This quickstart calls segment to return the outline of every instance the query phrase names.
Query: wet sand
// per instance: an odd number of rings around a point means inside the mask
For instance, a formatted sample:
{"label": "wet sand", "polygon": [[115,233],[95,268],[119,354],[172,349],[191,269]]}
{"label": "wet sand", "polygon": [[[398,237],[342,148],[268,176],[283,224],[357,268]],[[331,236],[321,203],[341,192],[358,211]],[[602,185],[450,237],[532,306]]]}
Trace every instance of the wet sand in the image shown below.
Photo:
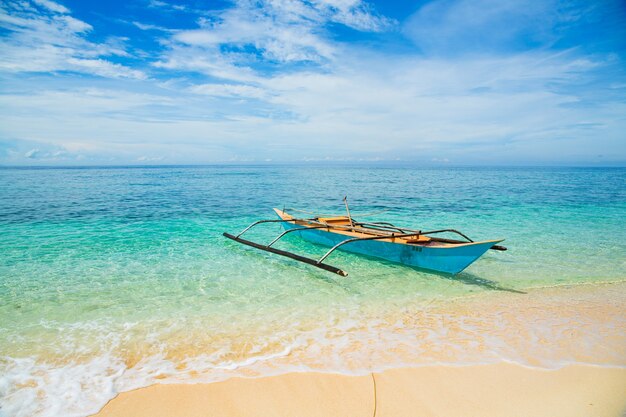
{"label": "wet sand", "polygon": [[301,417],[326,416],[386,416],[390,417],[419,416],[460,416],[505,417],[512,416],[622,417],[626,411],[626,369],[579,365],[568,366],[557,370],[544,370],[524,367],[507,363],[456,367],[436,366],[397,369],[360,376],[314,373],[296,373],[260,378],[235,378],[211,384],[162,384],[123,393],[112,400],[98,413],[98,417],[189,417],[296,416]]}

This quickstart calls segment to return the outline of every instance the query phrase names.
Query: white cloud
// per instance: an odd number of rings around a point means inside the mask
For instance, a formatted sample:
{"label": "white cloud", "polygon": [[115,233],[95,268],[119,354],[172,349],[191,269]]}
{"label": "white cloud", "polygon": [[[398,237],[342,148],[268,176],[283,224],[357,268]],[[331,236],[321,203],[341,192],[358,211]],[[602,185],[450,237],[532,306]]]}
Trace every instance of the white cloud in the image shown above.
{"label": "white cloud", "polygon": [[162,26],[155,25],[142,23],[140,22],[134,21],[132,22],[131,22],[134,26],[142,30],[146,31],[155,30],[153,31],[172,32],[176,32],[176,30],[169,29]]}
{"label": "white cloud", "polygon": [[171,4],[167,2],[158,0],[150,0],[148,4],[149,7],[154,8],[159,8],[168,10],[181,11],[190,11],[189,7],[183,5],[177,4]]}
{"label": "white cloud", "polygon": [[58,13],[69,13],[70,11],[65,7],[64,6],[52,1],[48,0],[33,0],[33,2],[48,9],[49,10]]}
{"label": "white cloud", "polygon": [[[310,23],[302,22],[302,25],[279,21],[277,17],[264,15],[257,16],[246,10],[235,9],[224,14],[220,22],[205,22],[203,28],[194,30],[181,31],[173,36],[173,40],[179,44],[209,49],[209,53],[219,53],[229,59],[245,63],[254,62],[256,53],[261,53],[267,59],[281,62],[304,61],[318,61],[331,58],[334,50],[327,42],[313,32]],[[229,45],[234,49],[229,53],[224,53],[218,48],[222,45]],[[246,47],[254,47],[254,52],[244,52]]]}
{"label": "white cloud", "polygon": [[0,159],[3,163],[16,164],[43,164],[76,161],[79,155],[70,153],[65,149],[57,145],[25,140],[0,140]]}
{"label": "white cloud", "polygon": [[393,22],[372,12],[366,4],[359,0],[343,0],[295,1],[269,0],[258,2],[240,0],[232,7],[198,20],[199,29],[177,31],[167,42],[170,49],[156,65],[162,68],[196,71],[228,80],[230,75],[234,75],[233,80],[242,81],[242,68],[250,74],[249,69],[260,61],[282,64],[307,63],[323,65],[337,58],[338,48],[327,38],[326,25],[331,22],[338,23],[363,31],[380,31],[390,27]]}
{"label": "white cloud", "polygon": [[32,159],[36,158],[38,153],[40,153],[40,150],[37,148],[30,150],[24,154],[24,157]]}
{"label": "white cloud", "polygon": [[32,72],[73,71],[113,78],[122,77],[142,79],[147,78],[140,70],[128,68],[120,64],[110,62],[104,58],[111,55],[128,56],[120,40],[113,38],[104,43],[90,42],[85,36],[94,29],[91,25],[64,13],[70,12],[59,4],[45,0],[40,0],[36,3],[42,5],[52,13],[41,12],[30,3],[26,2],[12,4],[6,9],[0,9],[0,26],[8,32],[0,41],[3,56],[0,62],[0,71],[11,72]]}
{"label": "white cloud", "polygon": [[72,69],[81,72],[85,72],[105,77],[115,78],[122,77],[141,79],[146,79],[146,75],[140,71],[131,69],[119,64],[115,64],[102,59],[87,59],[67,58],[68,69]]}
{"label": "white cloud", "polygon": [[198,72],[215,77],[238,82],[254,82],[259,79],[256,71],[249,67],[236,65],[233,58],[222,54],[217,49],[213,50],[207,50],[202,48],[190,47],[174,48],[167,54],[167,59],[153,63],[153,67],[177,71],[180,70]]}
{"label": "white cloud", "polygon": [[473,53],[477,51],[495,51],[502,50],[511,51],[527,49],[531,46],[551,44],[558,39],[557,23],[577,19],[575,13],[568,9],[568,3],[561,0],[547,0],[535,2],[523,0],[434,0],[426,3],[407,19],[403,26],[403,32],[417,44],[424,51],[441,55]]}
{"label": "white cloud", "polygon": [[198,94],[223,97],[240,97],[260,99],[264,99],[268,98],[268,91],[264,89],[248,85],[224,84],[203,84],[199,85],[195,85],[189,88],[189,91]]}
{"label": "white cloud", "polygon": [[57,21],[62,21],[67,29],[72,32],[77,33],[82,33],[90,31],[93,29],[92,26],[84,22],[74,18],[70,16],[63,16],[59,17]]}
{"label": "white cloud", "polygon": [[396,24],[394,21],[388,18],[374,14],[366,2],[358,0],[319,0],[313,3],[322,16],[331,21],[337,22],[356,29],[366,31],[382,31]]}
{"label": "white cloud", "polygon": [[165,158],[162,156],[154,157],[144,156],[146,155],[136,158],[136,161],[141,162],[160,162],[164,160]]}

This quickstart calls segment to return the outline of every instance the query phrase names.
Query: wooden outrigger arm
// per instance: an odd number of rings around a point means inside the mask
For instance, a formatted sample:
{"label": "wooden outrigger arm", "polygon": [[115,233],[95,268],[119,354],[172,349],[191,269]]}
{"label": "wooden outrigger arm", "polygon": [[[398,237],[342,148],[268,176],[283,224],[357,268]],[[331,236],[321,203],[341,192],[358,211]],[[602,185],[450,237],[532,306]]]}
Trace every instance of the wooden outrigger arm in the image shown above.
{"label": "wooden outrigger arm", "polygon": [[292,232],[299,231],[308,230],[323,229],[327,229],[328,227],[327,225],[323,225],[321,226],[317,226],[305,227],[299,228],[289,229],[285,231],[268,244],[267,247],[271,246],[280,239],[287,234]]}
{"label": "wooden outrigger arm", "polygon": [[324,263],[311,258],[306,257],[290,252],[274,248],[271,246],[276,242],[290,232],[312,230],[326,228],[328,228],[328,225],[297,228],[287,230],[282,233],[266,246],[252,241],[241,238],[241,236],[253,227],[259,224],[268,223],[280,223],[289,222],[294,224],[298,221],[315,221],[318,219],[297,219],[283,220],[273,219],[271,220],[262,220],[255,222],[246,228],[236,236],[225,232],[224,231],[223,236],[243,244],[259,249],[293,259],[322,269],[346,277],[348,273],[338,268]]}
{"label": "wooden outrigger arm", "polygon": [[240,232],[236,237],[238,238],[249,230],[253,227],[259,224],[266,223],[283,223],[287,222],[306,221],[314,221],[318,219],[292,219],[288,220],[278,219],[272,219],[270,220],[260,220],[253,223]]}
{"label": "wooden outrigger arm", "polygon": [[330,265],[322,263],[320,263],[314,259],[305,257],[291,252],[281,250],[265,245],[263,245],[237,237],[227,233],[223,233],[224,236],[243,244],[283,256],[308,264],[345,277],[348,273],[340,269]]}

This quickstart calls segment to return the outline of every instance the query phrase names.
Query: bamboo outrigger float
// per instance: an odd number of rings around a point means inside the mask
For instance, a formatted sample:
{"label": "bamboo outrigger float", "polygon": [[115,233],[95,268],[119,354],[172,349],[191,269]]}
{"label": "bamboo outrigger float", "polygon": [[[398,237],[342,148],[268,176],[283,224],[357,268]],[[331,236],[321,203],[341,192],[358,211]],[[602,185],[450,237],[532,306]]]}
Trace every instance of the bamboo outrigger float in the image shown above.
{"label": "bamboo outrigger float", "polygon": [[[223,232],[224,236],[237,242],[299,261],[342,276],[348,276],[346,271],[323,262],[337,249],[379,258],[423,269],[452,274],[461,272],[489,249],[505,251],[505,247],[496,245],[504,239],[475,242],[464,234],[454,229],[446,229],[427,231],[416,230],[397,226],[386,222],[360,222],[353,220],[345,198],[347,216],[297,218],[289,214],[284,210],[274,209],[279,218],[270,220],[262,220],[255,222],[236,235]],[[274,248],[275,243],[290,233],[295,233],[307,241],[332,247],[321,258],[315,259]],[[281,223],[286,230],[265,246],[241,237],[253,227],[267,223]],[[465,240],[447,239],[433,236],[445,232],[457,234]]]}

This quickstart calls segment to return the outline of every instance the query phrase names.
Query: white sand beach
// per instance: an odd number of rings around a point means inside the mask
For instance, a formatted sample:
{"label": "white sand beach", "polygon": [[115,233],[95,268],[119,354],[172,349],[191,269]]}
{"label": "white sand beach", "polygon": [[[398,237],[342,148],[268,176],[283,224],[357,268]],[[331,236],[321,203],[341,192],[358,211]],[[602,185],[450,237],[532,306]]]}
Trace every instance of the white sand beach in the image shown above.
{"label": "white sand beach", "polygon": [[471,416],[494,417],[532,416],[537,417],[620,417],[626,410],[626,369],[576,365],[556,370],[540,370],[504,363],[499,364],[458,367],[436,366],[397,369],[363,376],[351,376],[315,373],[295,373],[255,379],[237,378],[210,384],[170,384],[156,385],[121,394],[107,404],[97,417],[203,417],[210,416],[233,417],[296,417],[360,416],[399,417],[429,416],[462,417]]}

